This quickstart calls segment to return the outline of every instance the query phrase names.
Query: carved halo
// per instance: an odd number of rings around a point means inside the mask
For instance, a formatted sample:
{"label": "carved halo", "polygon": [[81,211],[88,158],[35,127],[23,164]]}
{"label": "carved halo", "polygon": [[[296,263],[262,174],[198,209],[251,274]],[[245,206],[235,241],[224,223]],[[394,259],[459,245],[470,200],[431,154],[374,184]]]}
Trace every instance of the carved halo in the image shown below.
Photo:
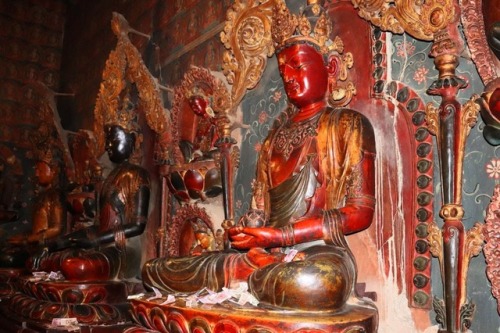
{"label": "carved halo", "polygon": [[185,205],[177,210],[168,231],[169,238],[168,251],[168,255],[175,257],[179,256],[182,248],[190,248],[195,239],[194,236],[194,228],[193,223],[201,223],[205,225],[209,233],[214,234],[213,224],[205,209],[195,205]]}
{"label": "carved halo", "polygon": [[485,85],[487,85],[500,77],[500,61],[491,50],[488,44],[486,34],[483,14],[482,10],[483,0],[460,0],[461,14],[461,19],[463,26],[463,30],[470,50],[471,56],[477,68],[479,74]]}
{"label": "carved halo", "polygon": [[205,95],[209,97],[215,116],[215,121],[218,123],[226,120],[231,110],[231,102],[228,90],[223,82],[215,77],[208,69],[193,66],[188,72],[186,72],[182,81],[174,90],[174,99],[171,116],[172,117],[171,132],[172,134],[171,149],[175,149],[172,153],[172,164],[177,165],[184,163],[184,159],[179,149],[178,149],[182,133],[179,132],[180,120],[181,115],[187,103],[187,98],[192,94],[194,89],[202,90]]}

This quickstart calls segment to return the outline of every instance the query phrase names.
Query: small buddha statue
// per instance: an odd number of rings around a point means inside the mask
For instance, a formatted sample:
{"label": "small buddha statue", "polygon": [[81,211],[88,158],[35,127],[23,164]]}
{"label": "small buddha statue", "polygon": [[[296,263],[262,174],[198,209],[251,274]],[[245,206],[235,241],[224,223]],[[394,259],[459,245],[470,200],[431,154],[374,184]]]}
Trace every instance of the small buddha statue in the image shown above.
{"label": "small buddha statue", "polygon": [[150,181],[148,172],[140,166],[133,164],[129,160],[134,150],[136,135],[134,130],[126,124],[116,123],[105,124],[106,150],[110,160],[116,165],[103,182],[99,197],[99,212],[98,221],[92,226],[75,231],[46,244],[44,250],[34,261],[34,268],[40,270],[60,270],[66,279],[74,281],[109,280],[118,277],[125,279],[130,278],[135,278],[140,270],[141,254],[140,242],[137,236],[142,235],[147,222],[149,206],[150,188]]}
{"label": "small buddha statue", "polygon": [[238,224],[228,230],[232,250],[177,258],[159,258],[150,260],[143,266],[143,280],[146,287],[172,292],[190,293],[206,288],[217,291],[242,281],[247,281],[251,292],[262,304],[272,308],[302,311],[340,311],[353,294],[356,277],[356,264],[344,236],[366,229],[372,222],[375,204],[375,141],[372,126],[362,114],[348,108],[333,108],[329,106],[328,95],[336,82],[340,57],[331,48],[329,17],[318,1],[311,1],[298,18],[289,12],[284,2],[278,0],[273,11],[272,33],[280,72],[290,105],[270,132],[262,146],[257,165],[257,176],[252,210],[243,216]]}
{"label": "small buddha statue", "polygon": [[188,104],[190,108],[199,119],[197,123],[196,130],[193,141],[191,142],[181,141],[180,144],[184,156],[184,160],[188,163],[196,160],[200,160],[209,158],[213,158],[212,155],[216,149],[215,144],[218,138],[215,120],[215,114],[210,104],[210,98],[204,93],[202,89],[194,87],[187,98]]}
{"label": "small buddha statue", "polygon": [[30,254],[36,247],[41,246],[63,234],[66,230],[65,219],[65,212],[63,202],[63,193],[59,186],[58,177],[59,169],[56,161],[52,157],[52,153],[49,149],[47,152],[43,153],[35,165],[35,177],[40,188],[34,201],[32,217],[32,224],[31,233],[15,235],[7,239],[8,247],[2,251],[0,258],[0,265],[3,267],[16,267],[20,268],[24,267]]}

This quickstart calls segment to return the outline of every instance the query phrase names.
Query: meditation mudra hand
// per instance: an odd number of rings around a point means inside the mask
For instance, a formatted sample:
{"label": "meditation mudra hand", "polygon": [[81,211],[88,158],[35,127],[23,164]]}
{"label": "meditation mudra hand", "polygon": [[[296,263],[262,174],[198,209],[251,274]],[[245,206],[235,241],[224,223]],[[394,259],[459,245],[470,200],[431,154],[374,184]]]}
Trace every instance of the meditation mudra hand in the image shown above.
{"label": "meditation mudra hand", "polygon": [[60,270],[68,280],[88,281],[113,279],[119,275],[123,278],[133,278],[139,273],[141,256],[140,244],[135,244],[138,236],[144,231],[147,220],[150,190],[149,176],[146,170],[139,166],[129,162],[135,143],[135,133],[117,124],[105,125],[106,143],[106,150],[110,159],[116,166],[104,181],[99,198],[99,220],[96,225],[73,232],[48,243],[43,252],[38,255],[33,261],[36,270]]}
{"label": "meditation mudra hand", "polygon": [[[297,21],[288,11],[285,4],[280,2],[274,9],[272,33],[276,48],[279,69],[287,96],[291,105],[271,131],[263,144],[257,166],[257,185],[254,189],[254,209],[240,219],[240,223],[228,230],[232,248],[248,252],[228,252],[204,253],[195,257],[152,259],[143,268],[143,280],[146,286],[159,288],[171,292],[192,292],[206,287],[216,291],[239,281],[248,281],[250,290],[263,305],[279,308],[312,311],[335,311],[341,309],[353,292],[356,276],[355,262],[343,236],[365,229],[371,224],[374,210],[374,168],[375,150],[373,129],[365,117],[354,110],[328,107],[327,94],[337,79],[340,57],[328,53],[327,36],[321,37],[322,32],[330,33],[329,20],[325,11],[316,3],[305,8],[304,16],[320,12],[317,25],[312,25],[314,36],[302,36],[296,24],[310,24],[316,20]],[[284,261],[287,251],[291,248],[298,250],[298,255],[290,261]]]}

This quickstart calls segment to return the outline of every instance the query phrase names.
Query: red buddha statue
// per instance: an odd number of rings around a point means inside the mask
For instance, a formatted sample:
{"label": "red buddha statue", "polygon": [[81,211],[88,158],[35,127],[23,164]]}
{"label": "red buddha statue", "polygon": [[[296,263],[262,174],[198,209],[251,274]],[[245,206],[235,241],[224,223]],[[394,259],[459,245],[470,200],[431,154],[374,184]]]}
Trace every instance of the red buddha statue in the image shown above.
{"label": "red buddha statue", "polygon": [[213,158],[211,155],[215,148],[215,144],[218,138],[215,120],[215,114],[210,104],[210,99],[201,90],[195,88],[188,98],[188,103],[192,111],[200,118],[197,124],[195,136],[192,145],[193,151],[190,157],[184,158],[188,162],[209,158]]}
{"label": "red buddha statue", "polygon": [[[344,236],[365,229],[371,224],[375,205],[375,141],[372,127],[366,118],[354,110],[329,107],[327,100],[330,84],[337,79],[338,57],[329,54],[330,21],[326,12],[315,2],[307,7],[299,19],[289,13],[284,2],[279,2],[274,10],[272,33],[275,44],[279,69],[290,105],[266,138],[259,157],[253,210],[241,218],[238,225],[228,230],[233,251],[204,253],[198,256],[152,259],[143,266],[143,281],[146,287],[153,287],[170,292],[195,292],[205,287],[216,291],[240,281],[248,281],[251,293],[262,303],[273,308],[312,311],[338,311],[354,293],[356,278],[356,266]],[[289,254],[291,249],[298,251],[292,260]]]}
{"label": "red buddha statue", "polygon": [[48,154],[44,154],[42,159],[38,160],[35,165],[35,177],[40,187],[33,207],[32,222],[32,228],[30,233],[17,235],[11,237],[7,240],[8,246],[2,252],[0,259],[0,267],[16,267],[20,268],[25,267],[30,251],[32,251],[39,245],[43,245],[48,242],[59,236],[65,232],[65,224],[62,192],[59,187],[57,182],[58,168],[50,152]]}
{"label": "red buddha statue", "polygon": [[111,161],[115,163],[115,167],[104,181],[99,197],[99,214],[98,221],[95,225],[73,232],[48,243],[42,253],[34,259],[35,269],[45,271],[60,270],[67,280],[74,281],[108,280],[116,278],[118,274],[122,278],[135,278],[140,271],[141,253],[140,243],[138,237],[144,230],[147,221],[150,191],[150,183],[149,176],[146,170],[139,166],[129,162],[135,146],[135,133],[123,125],[117,124],[105,125],[106,143],[106,150]]}

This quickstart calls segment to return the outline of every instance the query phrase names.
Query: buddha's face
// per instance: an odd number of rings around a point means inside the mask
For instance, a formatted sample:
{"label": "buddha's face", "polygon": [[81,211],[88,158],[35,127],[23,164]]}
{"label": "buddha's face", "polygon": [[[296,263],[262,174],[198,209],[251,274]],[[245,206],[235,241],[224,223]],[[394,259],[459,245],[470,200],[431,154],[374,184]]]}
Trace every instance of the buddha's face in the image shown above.
{"label": "buddha's face", "polygon": [[133,151],[135,142],[135,135],[128,132],[120,126],[116,125],[112,125],[110,126],[105,126],[106,142],[106,150],[111,161],[115,163],[120,163],[124,161],[129,159]]}
{"label": "buddha's face", "polygon": [[278,55],[278,60],[279,70],[283,80],[285,91],[291,103],[300,108],[325,99],[328,83],[328,76],[322,55],[313,47],[306,44],[294,44],[283,49]]}
{"label": "buddha's face", "polygon": [[197,95],[194,95],[188,98],[189,105],[195,114],[202,117],[208,117],[207,108],[208,104],[206,100],[206,99],[201,96]]}
{"label": "buddha's face", "polygon": [[38,161],[35,166],[35,175],[40,185],[45,186],[52,184],[55,175],[52,168],[47,162],[43,161]]}

